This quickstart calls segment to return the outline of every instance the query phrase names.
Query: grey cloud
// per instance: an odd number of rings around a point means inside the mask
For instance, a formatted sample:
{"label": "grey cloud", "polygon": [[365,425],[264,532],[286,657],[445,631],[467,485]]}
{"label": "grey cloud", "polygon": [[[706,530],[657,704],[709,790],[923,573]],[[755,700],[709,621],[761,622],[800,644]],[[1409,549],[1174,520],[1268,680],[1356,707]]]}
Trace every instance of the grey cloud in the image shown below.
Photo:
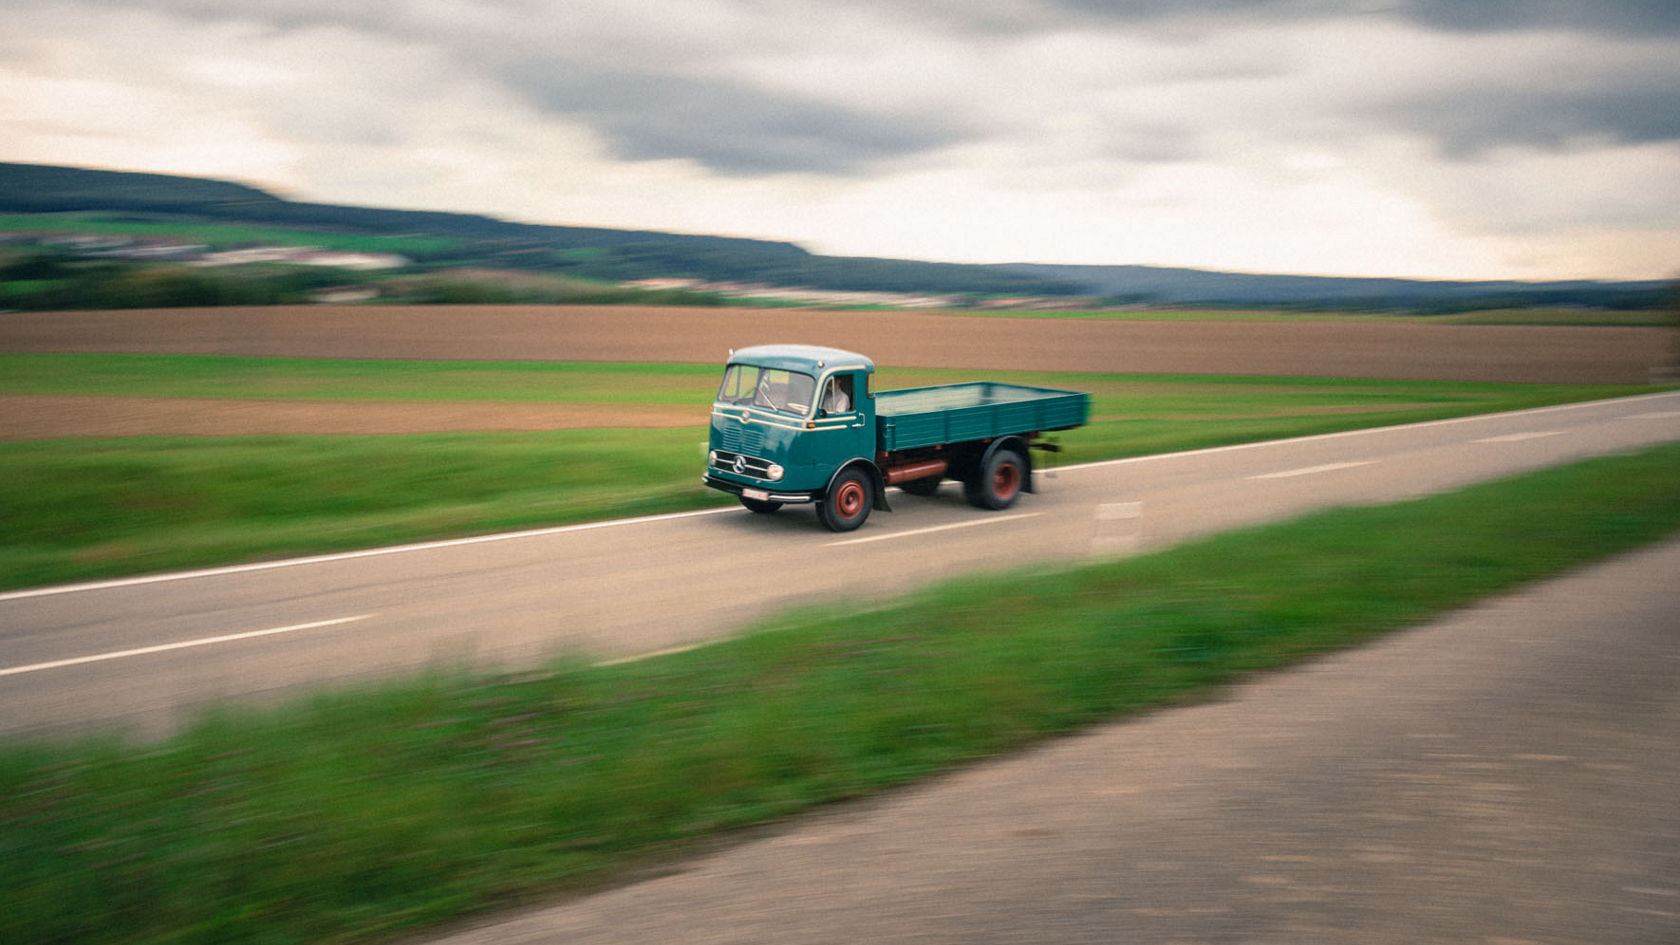
{"label": "grey cloud", "polygon": [[1561,29],[1610,34],[1637,35],[1672,35],[1680,32],[1680,4],[1667,0],[1510,0],[1410,0],[1400,5],[1401,14],[1417,22],[1444,29],[1469,32],[1492,32],[1522,29]]}
{"label": "grey cloud", "polygon": [[[1667,0],[1332,0],[935,0],[909,5],[893,0],[860,0],[897,18],[942,31],[990,33],[1074,28],[1086,22],[1143,23],[1169,20],[1215,30],[1228,21],[1320,19],[1389,16],[1448,31],[1485,32],[1532,29],[1561,29],[1625,35],[1680,34],[1680,4]],[[325,0],[83,0],[87,3],[121,9],[152,9],[205,20],[248,20],[283,28],[335,24],[403,32],[447,29],[446,8],[404,0],[369,0],[353,4]],[[484,18],[486,9],[504,8],[507,23],[547,20],[561,14],[563,7],[533,6],[513,0],[484,0],[473,7],[475,17]],[[821,6],[811,3],[812,16],[820,16]]]}
{"label": "grey cloud", "polygon": [[1348,5],[1320,0],[1122,0],[1116,3],[1105,0],[1050,0],[1049,6],[1119,20],[1145,21],[1170,17],[1204,18],[1232,14],[1299,14],[1332,11]]}
{"label": "grey cloud", "polygon": [[1680,110],[1673,91],[1680,77],[1672,75],[1637,76],[1617,84],[1594,88],[1495,88],[1467,89],[1396,104],[1385,110],[1391,119],[1434,138],[1450,156],[1472,156],[1501,145],[1523,145],[1552,149],[1564,148],[1576,142],[1606,140],[1623,145],[1680,141]]}
{"label": "grey cloud", "polygon": [[[588,31],[569,29],[567,7],[489,0],[465,7],[467,20],[451,20],[451,6],[391,0],[349,4],[330,0],[121,0],[120,9],[150,9],[198,19],[250,22],[281,30],[329,26],[397,37],[443,50],[465,71],[488,77],[541,110],[594,127],[617,155],[633,160],[690,159],[726,175],[802,171],[827,174],[859,173],[872,165],[979,138],[985,130],[957,114],[921,115],[883,110],[878,103],[791,93],[706,71],[707,50],[687,48],[680,33],[618,31],[612,48],[592,48]],[[1622,35],[1665,35],[1680,31],[1680,3],[1632,0],[1394,0],[930,0],[926,5],[864,0],[876,6],[884,20],[950,36],[985,34],[990,44],[1004,37],[1093,26],[1164,23],[1201,32],[1233,31],[1245,24],[1380,17],[1462,34],[1544,28]],[[1356,125],[1398,126],[1433,137],[1449,155],[1472,155],[1506,143],[1558,148],[1588,137],[1635,143],[1680,139],[1680,110],[1672,104],[1680,73],[1660,66],[1652,76],[1631,76],[1624,66],[1593,87],[1547,87],[1516,75],[1503,88],[1479,82],[1417,99],[1362,100]],[[1116,130],[1105,144],[1108,154],[1134,161],[1178,161],[1199,154],[1204,144],[1193,131],[1143,127]],[[1286,74],[1294,65],[1256,52],[1256,60],[1236,65],[1190,57],[1195,69],[1250,71],[1264,65]],[[743,48],[775,37],[739,36]],[[811,5],[811,18],[821,18],[823,7]],[[117,0],[85,0],[116,8]]]}
{"label": "grey cloud", "polygon": [[[703,57],[704,49],[685,50],[672,36],[639,38],[633,29],[613,48],[592,48],[586,33],[573,29],[563,8],[529,8],[514,2],[477,4],[461,23],[438,18],[448,9],[394,0],[349,4],[317,0],[256,3],[249,0],[123,0],[122,9],[148,9],[204,21],[242,21],[281,31],[330,27],[399,38],[445,50],[463,69],[487,76],[542,111],[579,121],[594,128],[618,157],[633,160],[690,159],[720,173],[734,175],[783,172],[854,173],[872,164],[962,141],[970,134],[949,116],[907,116],[786,93],[740,80],[681,73],[697,66],[672,59]],[[762,41],[762,37],[741,36],[743,48]]]}
{"label": "grey cloud", "polygon": [[1383,0],[1119,0],[1048,0],[1049,7],[1082,17],[1121,23],[1173,22],[1211,31],[1233,21],[1323,19],[1382,16],[1397,18],[1444,31],[1463,32],[1493,32],[1534,29],[1560,29],[1607,34],[1640,35],[1680,33],[1680,4],[1665,0]]}
{"label": "grey cloud", "polygon": [[543,110],[579,119],[603,133],[618,156],[634,160],[688,158],[726,175],[798,171],[837,174],[854,172],[872,163],[949,145],[969,138],[972,132],[948,118],[875,114],[773,92],[725,80],[578,69],[557,69],[552,63],[523,64],[508,71],[508,80]]}
{"label": "grey cloud", "polygon": [[1209,154],[1209,146],[1203,141],[1198,126],[1174,126],[1158,123],[1128,123],[1112,128],[1106,136],[1104,151],[1108,156],[1132,163],[1176,163],[1200,158]]}

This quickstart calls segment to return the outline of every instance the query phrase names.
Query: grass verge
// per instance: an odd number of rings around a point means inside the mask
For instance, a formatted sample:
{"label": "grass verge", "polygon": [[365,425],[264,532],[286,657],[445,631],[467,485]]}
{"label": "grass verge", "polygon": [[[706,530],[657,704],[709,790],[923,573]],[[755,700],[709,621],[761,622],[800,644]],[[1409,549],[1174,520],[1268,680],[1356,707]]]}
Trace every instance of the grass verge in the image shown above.
{"label": "grass verge", "polygon": [[1357,642],[1534,579],[1640,545],[1680,530],[1680,444],[1600,459],[1401,504],[1333,511],[1195,542],[1166,552],[1044,574],[1024,572],[945,584],[861,615],[838,609],[797,613],[700,650],[611,667],[567,663],[515,677],[450,674],[330,694],[273,711],[226,711],[161,744],[134,746],[113,739],[0,746],[0,863],[0,940],[24,942],[315,943],[392,938],[425,925],[582,888],[702,838],[907,782],[1126,712],[1172,703],[1235,677]]}
{"label": "grass verge", "polygon": [[[613,404],[667,405],[693,410],[693,428],[368,436],[70,438],[0,444],[0,517],[10,529],[0,548],[0,589],[340,550],[699,507],[729,500],[698,485],[707,411],[717,374],[716,366],[277,359],[150,355],[0,354],[0,393],[228,399],[559,402],[597,406],[609,427]],[[1091,391],[1093,422],[1062,437],[1064,462],[1088,461],[1465,415],[1644,392],[1652,388],[1337,379],[986,372],[1002,381]],[[974,379],[973,371],[885,369],[878,387],[909,387]]]}
{"label": "grass verge", "polygon": [[478,433],[359,437],[138,438],[0,443],[0,520],[7,521],[7,538],[0,546],[0,587],[24,586],[369,547],[460,535],[694,508],[727,501],[727,497],[696,485],[704,459],[704,430],[573,430],[539,434]]}

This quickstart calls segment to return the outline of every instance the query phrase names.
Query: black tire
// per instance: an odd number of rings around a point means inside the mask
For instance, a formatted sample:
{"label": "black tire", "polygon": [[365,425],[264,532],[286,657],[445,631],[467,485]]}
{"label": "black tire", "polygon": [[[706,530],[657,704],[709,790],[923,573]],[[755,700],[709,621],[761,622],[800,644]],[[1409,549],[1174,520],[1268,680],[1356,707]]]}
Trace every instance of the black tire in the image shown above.
{"label": "black tire", "polygon": [[939,488],[943,477],[938,476],[923,478],[899,483],[899,488],[909,494],[919,496],[933,496]]}
{"label": "black tire", "polygon": [[742,496],[738,499],[745,508],[754,513],[763,514],[775,513],[783,504],[779,502],[752,499]]}
{"label": "black tire", "polygon": [[972,505],[989,510],[1001,510],[1010,507],[1018,498],[1025,486],[1028,468],[1024,457],[1014,450],[998,449],[985,463],[977,475],[965,484],[965,494]]}
{"label": "black tire", "polygon": [[818,515],[823,525],[832,531],[843,532],[854,530],[863,524],[867,518],[873,504],[873,489],[869,476],[861,469],[854,466],[839,473],[818,506]]}

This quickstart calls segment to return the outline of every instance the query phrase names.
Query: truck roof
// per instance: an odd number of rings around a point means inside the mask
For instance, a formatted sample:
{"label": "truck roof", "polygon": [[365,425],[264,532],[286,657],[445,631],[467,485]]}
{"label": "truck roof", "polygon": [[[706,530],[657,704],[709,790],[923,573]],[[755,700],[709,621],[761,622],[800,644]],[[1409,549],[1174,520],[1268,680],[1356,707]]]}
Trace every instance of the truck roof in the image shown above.
{"label": "truck roof", "polygon": [[872,373],[875,369],[873,361],[864,355],[842,349],[822,346],[791,344],[774,344],[749,347],[732,351],[728,364],[743,363],[772,368],[815,374],[834,368],[862,368]]}

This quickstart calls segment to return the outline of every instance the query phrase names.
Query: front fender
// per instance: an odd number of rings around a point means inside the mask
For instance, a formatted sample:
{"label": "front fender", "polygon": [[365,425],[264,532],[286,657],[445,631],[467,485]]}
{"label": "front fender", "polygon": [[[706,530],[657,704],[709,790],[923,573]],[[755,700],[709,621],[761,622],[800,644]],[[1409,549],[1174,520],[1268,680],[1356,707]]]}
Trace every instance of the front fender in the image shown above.
{"label": "front fender", "polygon": [[884,475],[875,463],[865,458],[860,457],[843,464],[834,471],[825,487],[824,494],[833,488],[834,483],[845,470],[860,466],[864,469],[870,481],[873,494],[872,501],[872,509],[890,512],[893,511],[886,497],[886,483]]}

